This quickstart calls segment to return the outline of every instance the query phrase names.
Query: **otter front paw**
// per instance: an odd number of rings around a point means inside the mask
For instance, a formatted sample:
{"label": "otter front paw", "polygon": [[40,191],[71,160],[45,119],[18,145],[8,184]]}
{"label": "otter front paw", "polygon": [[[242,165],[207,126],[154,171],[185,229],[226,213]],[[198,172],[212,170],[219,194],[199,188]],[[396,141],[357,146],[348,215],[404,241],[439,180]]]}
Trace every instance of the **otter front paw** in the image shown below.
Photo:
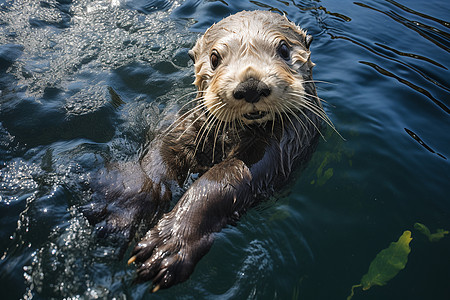
{"label": "otter front paw", "polygon": [[168,218],[163,218],[154,228],[150,230],[142,240],[137,245],[132,252],[132,256],[129,260],[127,264],[136,263],[137,267],[137,276],[135,280],[136,283],[147,281],[152,281],[152,293],[187,280],[194,270],[196,264],[207,252],[211,246],[213,241],[213,234],[207,234],[199,237],[195,232],[189,230],[185,227],[173,226]]}

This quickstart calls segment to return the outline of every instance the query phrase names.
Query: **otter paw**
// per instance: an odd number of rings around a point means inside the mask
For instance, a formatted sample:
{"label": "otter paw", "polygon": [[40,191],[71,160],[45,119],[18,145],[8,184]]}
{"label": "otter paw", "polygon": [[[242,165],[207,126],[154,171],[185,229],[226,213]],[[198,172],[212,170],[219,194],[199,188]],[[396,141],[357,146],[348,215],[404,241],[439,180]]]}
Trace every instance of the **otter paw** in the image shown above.
{"label": "otter paw", "polygon": [[213,240],[211,233],[198,239],[192,238],[192,236],[184,236],[171,229],[168,231],[166,226],[157,226],[148,232],[144,238],[137,244],[132,253],[132,257],[129,259],[128,264],[135,263],[137,266],[137,276],[134,282],[139,283],[147,281],[152,281],[152,293],[187,280],[194,270],[196,263],[204,256],[211,246]]}

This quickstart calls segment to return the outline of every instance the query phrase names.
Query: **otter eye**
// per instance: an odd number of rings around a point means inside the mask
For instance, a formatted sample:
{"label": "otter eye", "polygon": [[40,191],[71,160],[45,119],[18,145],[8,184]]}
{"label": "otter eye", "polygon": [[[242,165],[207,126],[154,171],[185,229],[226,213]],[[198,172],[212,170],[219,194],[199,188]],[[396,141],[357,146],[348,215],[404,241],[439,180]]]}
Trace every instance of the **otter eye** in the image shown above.
{"label": "otter eye", "polygon": [[220,56],[216,50],[213,50],[212,55],[211,53],[210,61],[212,69],[215,70],[218,66],[219,65],[221,60]]}
{"label": "otter eye", "polygon": [[279,46],[277,50],[277,52],[281,58],[282,58],[287,61],[290,60],[290,49],[285,42],[282,42]]}

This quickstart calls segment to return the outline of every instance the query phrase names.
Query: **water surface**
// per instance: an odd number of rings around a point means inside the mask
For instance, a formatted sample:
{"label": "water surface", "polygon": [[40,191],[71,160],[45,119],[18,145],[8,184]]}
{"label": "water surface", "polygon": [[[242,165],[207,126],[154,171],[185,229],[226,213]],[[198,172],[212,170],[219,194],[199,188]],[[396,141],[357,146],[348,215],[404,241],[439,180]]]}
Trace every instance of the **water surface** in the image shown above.
{"label": "water surface", "polygon": [[[450,236],[432,244],[412,227],[416,221],[426,224],[433,233],[439,228],[450,230],[450,71],[450,17],[448,1],[216,1],[88,0],[2,1],[0,8],[0,285],[3,299],[95,298],[206,299],[345,299],[350,293],[350,287],[359,282],[377,253],[394,241],[406,230],[412,230],[411,252],[406,268],[384,286],[376,286],[367,291],[357,290],[353,299],[450,299]],[[98,243],[78,208],[89,196],[87,184],[92,173],[104,167],[106,162],[136,159],[137,154],[173,101],[193,91],[193,68],[187,54],[198,36],[214,23],[234,12],[257,9],[282,12],[314,36],[312,51],[319,96],[325,100],[325,109],[342,137],[327,127],[316,152],[306,168],[296,173],[277,201],[271,201],[249,212],[236,227],[227,228],[219,234],[212,249],[201,261],[189,281],[153,295],[148,294],[148,284],[132,285],[134,268],[126,266],[126,259],[116,260],[114,245]]]}

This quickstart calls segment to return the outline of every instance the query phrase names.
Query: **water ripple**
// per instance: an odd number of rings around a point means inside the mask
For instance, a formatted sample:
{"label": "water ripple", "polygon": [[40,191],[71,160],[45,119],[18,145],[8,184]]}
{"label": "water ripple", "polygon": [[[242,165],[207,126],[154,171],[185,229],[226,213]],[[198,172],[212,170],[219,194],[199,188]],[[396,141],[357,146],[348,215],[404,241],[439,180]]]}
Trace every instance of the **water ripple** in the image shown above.
{"label": "water ripple", "polygon": [[450,22],[445,21],[425,14],[414,10],[407,7],[395,1],[391,0],[385,0],[388,2],[409,13],[414,14],[423,18],[431,20],[440,24],[446,27],[450,28]]}
{"label": "water ripple", "polygon": [[[446,67],[432,59],[417,54],[405,52],[400,51],[383,44],[375,42],[374,44],[385,49],[395,53],[395,54],[406,57],[425,61],[441,68],[448,70]],[[438,83],[434,81],[432,82],[434,83],[440,87],[450,91],[450,88],[449,88]]]}
{"label": "water ripple", "polygon": [[[170,13],[177,5],[170,6],[170,2],[162,1],[170,10],[153,13],[151,17],[131,10],[125,10],[108,1],[98,1],[94,3],[83,1],[76,1],[69,5],[60,5],[56,0],[37,3],[33,1],[22,0],[15,1],[5,10],[0,10],[0,18],[7,26],[0,26],[0,44],[18,44],[23,46],[23,55],[9,67],[8,72],[13,74],[18,80],[17,86],[26,86],[28,95],[41,96],[47,87],[57,87],[67,91],[68,86],[73,83],[74,75],[90,76],[92,80],[106,68],[117,68],[138,60],[155,62],[160,61],[177,45],[184,44],[189,40],[178,31],[171,35],[164,34],[170,31],[176,32],[176,25],[169,17]],[[62,18],[62,14],[71,16]]]}
{"label": "water ripple", "polygon": [[364,61],[360,61],[360,63],[367,65],[371,67],[381,74],[395,79],[401,83],[404,84],[418,92],[424,95],[428,98],[433,102],[445,112],[450,115],[450,108],[445,105],[444,103],[432,96],[430,92],[423,88],[405,79],[398,76],[374,63]]}
{"label": "water ripple", "polygon": [[[429,63],[444,70],[449,70],[446,66],[434,59],[415,53],[398,50],[394,47],[375,41],[373,45],[360,41],[358,37],[351,37],[348,35],[339,35],[334,33],[331,28],[328,32],[332,39],[340,39],[348,41],[368,51],[377,57],[396,63],[395,70],[399,69],[398,66],[402,66],[412,71],[411,74],[417,74],[426,81],[436,86],[448,95],[450,88],[447,81],[443,81],[435,75],[421,67],[415,65],[402,58],[408,58]],[[399,24],[405,26],[415,32],[420,34],[420,36],[431,42],[441,49],[448,51],[450,43],[450,33],[445,30],[414,20],[410,20],[394,11],[381,8],[377,8],[360,2],[354,2],[355,5],[380,13],[390,18]],[[384,76],[390,77],[418,92],[430,99],[431,101],[448,114],[450,110],[444,99],[438,99],[425,87],[420,86],[411,80],[395,74],[397,72],[389,70],[392,67],[385,67],[381,61],[375,62],[370,62],[361,60],[360,63],[371,67]],[[439,26],[449,27],[447,22],[435,18],[422,13],[418,13],[394,1],[387,1],[402,11],[413,14],[434,22]]]}
{"label": "water ripple", "polygon": [[[450,53],[450,34],[435,27],[414,20],[410,20],[400,15],[393,11],[389,11],[389,12],[378,9],[363,3],[358,2],[354,2],[356,5],[376,11],[385,15],[397,22],[416,32],[423,37],[437,46]],[[438,22],[447,26],[449,23],[442,21]],[[427,16],[427,19],[435,20],[437,19]],[[406,8],[404,5],[402,8]],[[427,15],[422,14],[423,16]]]}
{"label": "water ripple", "polygon": [[410,130],[406,128],[403,129],[408,133],[409,137],[410,136],[422,146],[430,152],[437,155],[442,158],[444,159],[448,159],[446,157],[439,153],[437,153],[421,139],[417,134]]}

